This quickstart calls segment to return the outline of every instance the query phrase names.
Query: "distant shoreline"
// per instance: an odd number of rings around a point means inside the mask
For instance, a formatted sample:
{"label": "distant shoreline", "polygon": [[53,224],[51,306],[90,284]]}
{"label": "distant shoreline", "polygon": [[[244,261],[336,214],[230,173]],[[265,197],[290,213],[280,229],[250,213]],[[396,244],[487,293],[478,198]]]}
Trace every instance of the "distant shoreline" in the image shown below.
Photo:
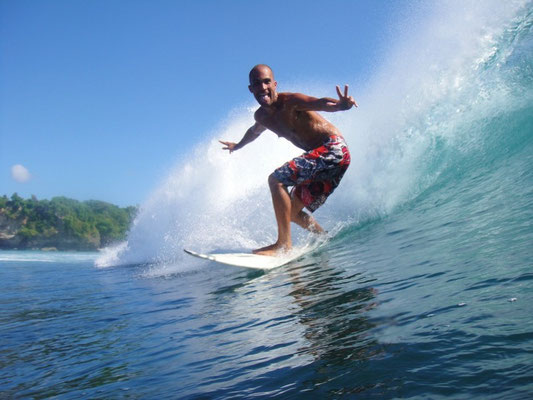
{"label": "distant shoreline", "polygon": [[66,253],[70,252],[77,253],[97,253],[101,252],[104,248],[93,250],[79,250],[75,249],[67,250],[60,250],[56,248],[21,248],[23,249],[17,248],[0,248],[0,252],[6,252],[10,251],[15,252],[32,252],[55,253]]}
{"label": "distant shoreline", "polygon": [[9,198],[5,195],[0,198],[0,250],[19,250],[26,251],[30,250],[51,251],[91,251],[95,252],[112,244],[125,240],[130,226],[137,212],[137,208],[132,206],[123,208],[102,201],[92,200],[82,202],[64,197],[55,197],[50,200],[38,200],[34,195],[29,199],[24,199],[15,193]]}

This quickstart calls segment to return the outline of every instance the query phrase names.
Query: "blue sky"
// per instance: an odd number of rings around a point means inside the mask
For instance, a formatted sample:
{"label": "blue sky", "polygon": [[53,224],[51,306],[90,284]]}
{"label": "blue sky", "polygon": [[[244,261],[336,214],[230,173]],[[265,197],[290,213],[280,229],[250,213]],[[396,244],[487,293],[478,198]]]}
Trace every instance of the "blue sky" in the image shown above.
{"label": "blue sky", "polygon": [[257,63],[267,63],[274,68],[279,85],[312,82],[350,84],[354,97],[382,61],[401,21],[415,7],[408,1],[248,1],[80,0],[0,0],[0,195],[16,192],[25,197],[35,194],[39,199],[65,195],[79,200],[98,199],[125,206],[142,203],[177,160],[210,136],[234,108],[254,104],[247,87],[248,70]]}

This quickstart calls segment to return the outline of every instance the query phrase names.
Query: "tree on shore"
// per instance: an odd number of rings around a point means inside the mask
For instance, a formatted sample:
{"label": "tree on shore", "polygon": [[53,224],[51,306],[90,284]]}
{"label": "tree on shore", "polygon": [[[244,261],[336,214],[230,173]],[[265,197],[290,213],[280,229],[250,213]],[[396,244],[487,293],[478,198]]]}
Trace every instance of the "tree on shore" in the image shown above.
{"label": "tree on shore", "polygon": [[9,198],[5,195],[0,198],[0,232],[5,239],[0,239],[0,248],[16,247],[20,248],[37,247],[45,242],[49,247],[80,249],[96,249],[124,239],[137,210],[135,206],[122,208],[115,205],[101,201],[92,200],[82,202],[64,197],[55,197],[50,200],[39,200],[34,196],[26,200],[15,193]]}

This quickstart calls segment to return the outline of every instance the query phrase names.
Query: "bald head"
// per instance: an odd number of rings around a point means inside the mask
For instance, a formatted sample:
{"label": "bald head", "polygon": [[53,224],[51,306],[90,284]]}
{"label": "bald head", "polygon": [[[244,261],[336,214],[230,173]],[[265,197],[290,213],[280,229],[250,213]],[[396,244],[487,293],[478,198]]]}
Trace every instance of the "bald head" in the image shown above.
{"label": "bald head", "polygon": [[261,106],[268,107],[272,106],[276,102],[278,97],[276,91],[277,83],[274,79],[273,73],[270,67],[264,64],[259,64],[252,68],[249,74],[250,85],[248,87],[250,91]]}
{"label": "bald head", "polygon": [[249,74],[249,80],[251,84],[252,82],[254,77],[264,71],[269,72],[273,79],[274,77],[273,72],[271,68],[268,65],[264,64],[258,64],[252,68]]}

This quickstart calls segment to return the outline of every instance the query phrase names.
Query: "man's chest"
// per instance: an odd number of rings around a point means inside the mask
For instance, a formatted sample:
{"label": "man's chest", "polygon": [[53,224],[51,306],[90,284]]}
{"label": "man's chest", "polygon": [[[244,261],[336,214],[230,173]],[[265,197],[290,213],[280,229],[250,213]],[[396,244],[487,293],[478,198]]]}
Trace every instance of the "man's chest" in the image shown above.
{"label": "man's chest", "polygon": [[281,136],[285,137],[294,133],[294,129],[300,119],[299,113],[289,108],[282,107],[272,111],[268,111],[258,110],[262,112],[256,113],[256,121],[270,130]]}

